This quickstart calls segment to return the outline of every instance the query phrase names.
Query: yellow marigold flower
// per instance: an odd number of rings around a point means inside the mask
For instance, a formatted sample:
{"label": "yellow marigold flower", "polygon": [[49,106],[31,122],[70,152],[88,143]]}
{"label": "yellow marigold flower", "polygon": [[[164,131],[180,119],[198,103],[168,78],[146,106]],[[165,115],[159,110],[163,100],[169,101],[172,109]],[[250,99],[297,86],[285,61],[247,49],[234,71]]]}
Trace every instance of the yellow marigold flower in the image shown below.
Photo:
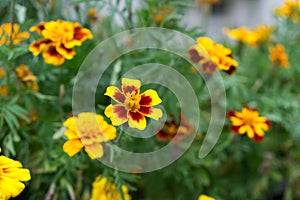
{"label": "yellow marigold flower", "polygon": [[71,117],[66,120],[63,124],[68,129],[64,133],[69,140],[65,142],[63,146],[63,150],[71,157],[78,153],[83,147],[90,157],[90,158],[94,159],[99,158],[103,156],[103,147],[101,143],[106,142],[113,140],[116,136],[116,128],[108,123],[104,120],[103,116],[93,113],[88,112],[84,112],[75,117]]}
{"label": "yellow marigold flower", "polygon": [[[2,24],[0,28],[0,46],[4,44],[5,44],[9,45],[11,42],[11,37],[12,39],[13,44],[17,44],[21,42],[23,40],[29,38],[29,36],[30,36],[28,32],[18,32],[20,31],[20,27],[19,24],[13,24],[13,27],[12,25],[11,23],[4,23],[6,24]],[[13,32],[12,33],[12,28],[13,28]]]}
{"label": "yellow marigold flower", "polygon": [[199,4],[216,4],[220,3],[220,0],[196,0],[196,3]]}
{"label": "yellow marigold flower", "polygon": [[5,73],[6,75],[4,68],[2,67],[0,67],[0,78],[1,78],[5,77]]}
{"label": "yellow marigold flower", "polygon": [[269,40],[270,37],[273,31],[273,27],[270,26],[260,25],[251,30],[250,30],[243,26],[236,29],[234,29],[224,28],[224,31],[227,36],[238,41],[246,44],[252,47],[254,47],[268,40]]}
{"label": "yellow marigold flower", "polygon": [[146,126],[146,120],[145,116],[157,120],[162,117],[162,113],[161,109],[152,107],[161,103],[162,101],[155,90],[150,89],[145,91],[144,93],[140,94],[140,90],[141,84],[139,80],[136,80],[127,78],[122,78],[122,92],[115,86],[111,86],[107,87],[105,95],[110,97],[118,103],[114,105],[110,104],[105,110],[105,115],[111,119],[113,125],[118,126],[127,122],[128,122],[129,127],[144,130]]}
{"label": "yellow marigold flower", "polygon": [[91,8],[88,10],[88,16],[91,18],[96,18],[97,12],[97,8],[95,7]]}
{"label": "yellow marigold flower", "polygon": [[216,199],[209,196],[202,194],[201,194],[198,199],[199,200],[214,200]]}
{"label": "yellow marigold flower", "polygon": [[93,35],[88,29],[82,27],[79,23],[75,22],[71,22],[60,20],[55,20],[57,21],[42,22],[36,26],[31,27],[30,30],[32,32],[36,32],[43,37],[43,38],[30,44],[29,49],[33,54],[35,56],[36,56],[43,52],[43,57],[46,63],[51,64],[56,66],[60,65],[64,63],[65,59],[70,60],[75,56],[75,51],[74,46],[81,46],[84,41],[88,39],[92,39]]}
{"label": "yellow marigold flower", "polygon": [[230,127],[233,132],[239,134],[243,134],[247,133],[247,136],[252,139],[256,142],[262,141],[264,137],[264,131],[266,131],[270,130],[271,126],[271,124],[266,117],[263,117],[259,116],[259,114],[257,110],[248,107],[244,107],[241,112],[231,111],[227,112],[227,117],[231,120],[231,124],[232,123]]}
{"label": "yellow marigold flower", "polygon": [[287,68],[289,66],[288,55],[286,54],[284,46],[280,44],[279,44],[275,46],[270,46],[269,49],[269,57],[270,61],[274,63],[278,63],[282,68]]}
{"label": "yellow marigold flower", "polygon": [[1,191],[0,195],[0,199],[2,200],[6,200],[17,196],[23,191],[25,187],[24,183],[21,182],[23,181],[28,181],[31,179],[30,172],[28,169],[24,169],[21,163],[18,161],[13,160],[4,156],[0,156],[0,191]]}
{"label": "yellow marigold flower", "polygon": [[39,89],[38,84],[36,82],[36,76],[34,76],[32,72],[24,65],[21,65],[17,67],[15,71],[16,71],[17,78],[28,88],[26,89],[33,89],[34,91],[38,91]]}
{"label": "yellow marigold flower", "polygon": [[[233,58],[232,53],[232,51],[228,48],[227,48],[220,44],[215,43],[214,41],[207,37],[199,37],[197,40],[197,44],[192,47],[189,51],[190,58],[194,63],[198,63],[202,65],[203,71],[205,72],[209,71],[211,73],[215,71],[216,66],[221,70],[225,71],[226,73],[230,75],[236,71],[236,66],[237,68],[238,62]],[[202,50],[203,52],[202,48],[204,48],[210,57],[210,59],[205,59],[205,57],[199,54]],[[211,58],[212,62],[210,60]]]}
{"label": "yellow marigold flower", "polygon": [[[107,178],[100,175],[99,176],[98,175],[93,183],[93,186],[91,200],[122,200],[122,197],[119,191],[117,191],[117,189],[116,185],[110,182]],[[128,193],[128,189],[127,187],[123,185],[121,188],[124,196],[124,200],[131,200],[131,196]]]}
{"label": "yellow marigold flower", "polygon": [[275,9],[274,14],[279,17],[290,18],[295,22],[298,22],[299,18],[300,6],[300,1],[296,0],[285,0],[284,4],[282,6]]}
{"label": "yellow marigold flower", "polygon": [[8,90],[7,86],[3,85],[1,85],[0,88],[0,95],[5,96],[9,95],[8,94]]}

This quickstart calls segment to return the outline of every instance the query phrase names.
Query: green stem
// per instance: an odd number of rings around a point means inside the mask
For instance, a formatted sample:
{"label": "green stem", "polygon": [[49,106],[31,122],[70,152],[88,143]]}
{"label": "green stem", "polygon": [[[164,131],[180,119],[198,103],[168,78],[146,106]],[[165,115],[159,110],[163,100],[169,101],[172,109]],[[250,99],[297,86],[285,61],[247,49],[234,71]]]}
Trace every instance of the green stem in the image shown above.
{"label": "green stem", "polygon": [[112,142],[115,144],[119,143],[119,142],[121,139],[124,133],[121,129],[118,137],[118,138]]}
{"label": "green stem", "polygon": [[10,49],[13,49],[13,40],[14,26],[13,27],[14,21],[14,9],[16,1],[17,0],[12,0],[11,3],[11,28],[10,43]]}

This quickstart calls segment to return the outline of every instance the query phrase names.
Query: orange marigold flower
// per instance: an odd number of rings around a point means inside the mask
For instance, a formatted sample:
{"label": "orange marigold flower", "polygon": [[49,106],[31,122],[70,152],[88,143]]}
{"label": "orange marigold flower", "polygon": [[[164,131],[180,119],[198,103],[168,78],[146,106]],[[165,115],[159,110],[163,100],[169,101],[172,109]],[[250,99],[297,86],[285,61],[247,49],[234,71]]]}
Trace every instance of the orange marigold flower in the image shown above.
{"label": "orange marigold flower", "polygon": [[[28,169],[24,169],[22,165],[19,161],[14,160],[4,156],[0,156],[0,191],[1,191],[0,195],[0,199],[2,200],[6,200],[17,196],[23,191],[25,187],[24,183],[21,182],[25,181],[29,181],[31,179],[30,172]],[[0,151],[1,153],[1,148]]]}
{"label": "orange marigold flower", "polygon": [[21,65],[17,67],[15,71],[16,71],[17,78],[28,88],[26,89],[33,89],[34,91],[38,91],[39,89],[38,84],[36,82],[36,76],[34,76],[32,72],[24,65]]}
{"label": "orange marigold flower", "polygon": [[[197,44],[192,47],[189,51],[190,58],[194,63],[198,63],[202,65],[203,72],[209,72],[211,73],[215,71],[216,67],[216,66],[221,70],[225,72],[230,75],[236,71],[236,66],[237,68],[238,62],[233,58],[232,54],[232,51],[228,48],[227,48],[220,44],[215,43],[214,41],[207,37],[199,37],[197,40]],[[203,52],[203,47],[205,51],[206,51],[210,58],[205,58],[204,54],[201,55],[200,52]]]}
{"label": "orange marigold flower", "polygon": [[91,159],[101,158],[103,155],[103,147],[101,143],[107,142],[116,138],[116,128],[113,126],[107,123],[101,115],[88,112],[84,112],[75,117],[71,117],[66,120],[63,124],[68,129],[63,133],[68,137],[68,141],[64,143],[63,148],[64,152],[65,152],[71,157],[78,153],[83,147]]}
{"label": "orange marigold flower", "polygon": [[1,85],[0,88],[0,95],[5,96],[9,95],[8,94],[8,90],[7,86],[3,85]]}
{"label": "orange marigold flower", "polygon": [[290,18],[295,22],[298,22],[299,18],[300,6],[300,1],[296,0],[285,0],[284,4],[281,7],[277,7],[274,12],[275,15],[279,17]]}
{"label": "orange marigold flower", "polygon": [[152,13],[154,14],[154,20],[159,23],[160,23],[166,20],[166,18],[170,16],[175,10],[176,9],[172,6],[168,5],[169,6],[163,6],[165,7],[160,9],[155,7],[152,9]]}
{"label": "orange marigold flower", "polygon": [[247,133],[247,136],[252,139],[256,142],[262,141],[264,137],[264,131],[266,131],[270,130],[271,126],[271,124],[266,117],[263,117],[259,116],[259,114],[257,110],[248,107],[244,107],[241,112],[231,111],[227,113],[227,117],[231,120],[231,125],[230,127],[233,132],[239,134],[243,134]]}
{"label": "orange marigold flower", "polygon": [[[117,192],[117,188],[116,185],[110,182],[107,178],[100,175],[99,176],[98,175],[93,183],[93,186],[91,200],[122,200],[122,196],[118,190]],[[121,188],[122,192],[124,196],[124,200],[131,200],[131,196],[128,193],[128,188],[124,185],[122,185]]]}
{"label": "orange marigold flower", "polygon": [[144,93],[140,94],[140,90],[141,84],[139,80],[137,80],[126,78],[122,78],[122,92],[115,86],[111,86],[107,87],[105,95],[110,97],[118,103],[114,105],[110,104],[105,110],[105,115],[111,119],[113,125],[118,126],[127,122],[128,122],[129,127],[144,130],[146,126],[146,120],[145,116],[157,120],[162,117],[162,113],[161,109],[152,107],[161,103],[162,101],[155,90],[150,89],[145,91]]}
{"label": "orange marigold flower", "polygon": [[275,46],[270,46],[269,49],[269,57],[270,61],[274,63],[278,63],[282,68],[287,68],[289,66],[288,55],[286,54],[284,46],[280,44],[279,44]]}
{"label": "orange marigold flower", "polygon": [[246,44],[252,47],[258,46],[260,44],[268,40],[269,40],[270,37],[273,31],[273,27],[264,25],[260,25],[254,28],[255,29],[250,30],[243,26],[235,29],[225,28],[224,29],[225,34],[229,37],[238,41]]}
{"label": "orange marigold flower", "polygon": [[216,199],[209,196],[202,194],[201,194],[198,199],[199,200],[214,200]]}
{"label": "orange marigold flower", "polygon": [[70,60],[75,56],[75,51],[74,46],[81,46],[84,41],[88,39],[92,39],[93,35],[88,29],[82,27],[79,23],[75,22],[71,22],[59,20],[55,21],[43,22],[36,26],[31,27],[30,30],[32,32],[36,32],[43,37],[43,38],[30,44],[29,50],[36,56],[43,52],[43,57],[46,63],[51,64],[56,66],[60,65],[64,63],[65,59]]}
{"label": "orange marigold flower", "polygon": [[4,68],[2,67],[0,67],[0,79],[6,76],[4,75],[6,74]]}
{"label": "orange marigold flower", "polygon": [[199,4],[216,4],[220,3],[220,0],[196,0],[196,3]]}
{"label": "orange marigold flower", "polygon": [[5,44],[9,45],[11,42],[11,37],[12,39],[13,44],[17,44],[21,42],[22,40],[27,39],[28,39],[30,35],[29,34],[28,32],[18,32],[20,31],[20,27],[19,24],[13,24],[13,27],[11,23],[4,23],[6,24],[2,24],[0,28],[0,46],[4,44]]}
{"label": "orange marigold flower", "polygon": [[174,121],[176,120],[173,119],[169,121],[166,122],[162,130],[159,131],[156,136],[158,141],[169,141],[173,139],[177,141],[183,138],[187,135],[191,133],[193,130],[193,128],[191,124],[187,122],[186,118],[183,116],[179,117],[181,118],[179,124]]}

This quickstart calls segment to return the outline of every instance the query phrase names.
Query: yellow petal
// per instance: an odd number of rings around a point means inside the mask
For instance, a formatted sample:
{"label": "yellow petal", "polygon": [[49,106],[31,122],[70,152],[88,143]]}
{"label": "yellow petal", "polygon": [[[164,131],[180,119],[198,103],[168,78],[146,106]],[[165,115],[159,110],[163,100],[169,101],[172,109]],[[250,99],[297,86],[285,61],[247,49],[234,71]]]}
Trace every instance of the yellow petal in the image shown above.
{"label": "yellow petal", "polygon": [[72,139],[74,140],[69,140],[64,143],[63,147],[63,151],[69,155],[71,157],[78,153],[83,147],[83,145],[80,139]]}
{"label": "yellow petal", "polygon": [[155,90],[150,89],[148,90],[147,90],[143,93],[141,95],[140,106],[152,106],[160,104],[162,101]]}
{"label": "yellow petal", "polygon": [[103,152],[103,146],[99,143],[93,143],[93,144],[85,146],[85,150],[91,159],[101,158],[102,157],[104,153]]}

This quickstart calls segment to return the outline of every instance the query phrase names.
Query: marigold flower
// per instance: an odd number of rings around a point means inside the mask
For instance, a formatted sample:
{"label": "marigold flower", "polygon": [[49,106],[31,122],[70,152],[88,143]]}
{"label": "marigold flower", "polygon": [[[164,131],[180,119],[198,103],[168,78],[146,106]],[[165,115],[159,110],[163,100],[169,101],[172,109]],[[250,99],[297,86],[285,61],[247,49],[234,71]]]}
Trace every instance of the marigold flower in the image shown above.
{"label": "marigold flower", "polygon": [[[93,186],[91,200],[122,200],[122,197],[119,191],[117,191],[117,189],[116,185],[110,182],[107,178],[100,175],[99,176],[98,175],[93,183]],[[123,184],[121,188],[124,196],[124,200],[131,200],[131,196],[128,193],[128,188],[124,185]]]}
{"label": "marigold flower", "polygon": [[284,4],[280,7],[277,7],[274,11],[275,16],[287,18],[291,18],[294,22],[298,22],[299,19],[300,3],[298,0],[285,0]]}
{"label": "marigold flower", "polygon": [[257,110],[248,107],[244,107],[241,112],[231,111],[227,113],[227,117],[231,120],[231,124],[232,123],[230,127],[233,132],[239,134],[243,134],[247,133],[247,136],[252,139],[256,142],[262,141],[264,137],[264,131],[266,131],[270,130],[271,126],[271,124],[266,117],[263,117],[259,116],[259,114]]}
{"label": "marigold flower", "polygon": [[201,194],[198,199],[199,200],[214,200],[216,199],[209,196],[202,194]]}
{"label": "marigold flower", "polygon": [[196,3],[199,4],[216,4],[220,3],[220,0],[196,0]]}
{"label": "marigold flower", "polygon": [[154,14],[154,20],[159,23],[164,22],[167,17],[171,15],[171,13],[175,11],[175,8],[174,7],[169,5],[170,6],[165,6],[164,8],[160,9],[156,8],[156,7],[152,9],[152,13]]}
{"label": "marigold flower", "polygon": [[270,37],[273,31],[273,27],[270,26],[260,25],[251,30],[250,30],[243,26],[235,29],[225,28],[224,29],[225,34],[229,37],[238,41],[246,44],[252,47],[254,47],[268,40],[269,40]]}
{"label": "marigold flower", "polygon": [[38,91],[39,89],[38,84],[36,82],[36,76],[34,76],[32,72],[24,65],[21,65],[17,67],[15,71],[18,79],[24,84],[27,88],[28,89],[32,88],[34,91]]}
{"label": "marigold flower", "polygon": [[[27,39],[28,39],[30,35],[29,34],[28,32],[18,32],[20,31],[20,27],[19,24],[13,24],[13,27],[11,23],[4,23],[6,24],[2,24],[0,28],[0,46],[4,44],[9,45],[10,45],[11,41],[11,37],[12,39],[13,44],[17,44],[21,42],[22,40]],[[12,33],[12,28],[13,28],[13,32]]]}
{"label": "marigold flower", "polygon": [[8,94],[8,90],[7,86],[3,85],[1,85],[0,88],[0,95],[5,96],[9,95]]}
{"label": "marigold flower", "polygon": [[64,63],[65,59],[70,60],[74,57],[76,53],[74,47],[77,46],[81,46],[84,41],[88,39],[92,39],[92,33],[87,29],[82,27],[79,23],[75,22],[71,22],[59,20],[56,21],[42,22],[36,26],[31,27],[30,30],[32,32],[36,32],[44,38],[30,44],[29,50],[36,56],[43,52],[43,57],[46,63],[51,64],[56,66],[60,65]]}
{"label": "marigold flower", "polygon": [[173,140],[174,136],[176,141],[182,139],[193,131],[193,128],[191,124],[187,122],[186,118],[184,116],[180,116],[181,119],[178,125],[173,118],[172,120],[166,122],[162,130],[161,130],[156,134],[157,140],[162,141],[168,141]]}
{"label": "marigold flower", "polygon": [[269,49],[269,57],[270,61],[274,63],[278,63],[282,68],[287,68],[289,66],[288,55],[286,54],[284,46],[280,44],[279,44],[275,46],[270,46]]}
{"label": "marigold flower", "polygon": [[63,146],[63,150],[71,157],[78,153],[83,147],[92,160],[103,156],[103,147],[101,143],[107,142],[114,139],[116,136],[116,128],[113,126],[107,123],[101,115],[88,112],[84,112],[75,117],[71,117],[66,120],[63,124],[68,129],[64,133],[69,140],[65,142]]}
{"label": "marigold flower", "polygon": [[0,67],[0,79],[6,76],[4,75],[6,74],[4,68],[2,67]]}
{"label": "marigold flower", "polygon": [[122,92],[115,86],[111,86],[107,87],[105,95],[110,97],[118,103],[114,105],[110,104],[105,110],[105,115],[110,118],[114,126],[118,126],[128,122],[129,127],[144,130],[146,126],[146,120],[145,116],[157,120],[162,117],[162,113],[161,109],[152,107],[161,103],[162,101],[155,90],[150,89],[145,91],[144,93],[140,94],[140,90],[141,84],[139,80],[137,80],[126,78],[122,78]]}
{"label": "marigold flower", "polygon": [[23,191],[25,187],[24,183],[21,182],[25,181],[29,181],[31,179],[30,172],[28,169],[24,169],[21,163],[19,162],[4,156],[0,156],[0,191],[1,191],[0,195],[0,199],[2,200],[6,200],[17,196]]}
{"label": "marigold flower", "polygon": [[[216,66],[221,70],[225,71],[226,73],[230,75],[236,71],[236,66],[237,68],[238,62],[233,58],[232,53],[232,51],[228,48],[227,48],[220,44],[218,44],[211,40],[210,38],[206,37],[199,37],[197,40],[197,44],[192,47],[189,51],[190,58],[194,63],[198,63],[202,65],[202,68],[204,73],[209,72],[211,73],[215,71],[216,67]],[[203,47],[204,48],[210,57],[210,59],[206,58],[202,55],[199,54],[203,51]],[[211,59],[212,61],[209,60]]]}

